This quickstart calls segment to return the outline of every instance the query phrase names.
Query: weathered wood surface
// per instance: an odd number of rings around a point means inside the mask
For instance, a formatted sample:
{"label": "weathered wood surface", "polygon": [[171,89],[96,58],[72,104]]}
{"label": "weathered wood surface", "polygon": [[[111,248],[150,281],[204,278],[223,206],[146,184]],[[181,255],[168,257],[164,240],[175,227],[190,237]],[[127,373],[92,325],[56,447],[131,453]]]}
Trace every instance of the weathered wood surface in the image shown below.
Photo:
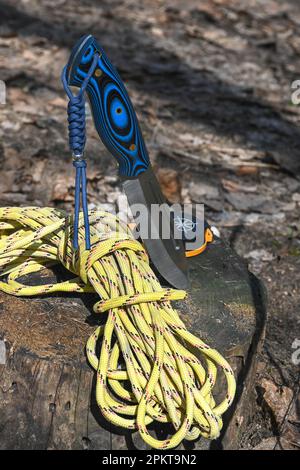
{"label": "weathered wood surface", "polygon": [[[57,296],[28,299],[11,297],[0,293],[0,340],[5,341],[6,363],[0,366],[0,449],[107,449],[146,448],[137,434],[113,427],[103,419],[95,403],[94,390],[94,373],[87,364],[84,352],[86,339],[95,326],[96,320],[91,311],[94,296],[77,297]],[[225,424],[221,439],[211,442],[201,439],[194,443],[184,442],[181,448],[238,448],[240,437],[251,416],[253,381],[256,368],[256,355],[263,335],[265,311],[265,297],[263,288],[257,279],[249,273],[244,263],[227,245],[217,240],[202,255],[189,260],[192,286],[187,302],[178,302],[181,316],[190,330],[225,354],[234,368],[238,379],[238,391],[235,403],[225,418]],[[162,438],[166,436],[166,431],[154,428],[153,432]],[[219,388],[222,395],[222,382]]]}

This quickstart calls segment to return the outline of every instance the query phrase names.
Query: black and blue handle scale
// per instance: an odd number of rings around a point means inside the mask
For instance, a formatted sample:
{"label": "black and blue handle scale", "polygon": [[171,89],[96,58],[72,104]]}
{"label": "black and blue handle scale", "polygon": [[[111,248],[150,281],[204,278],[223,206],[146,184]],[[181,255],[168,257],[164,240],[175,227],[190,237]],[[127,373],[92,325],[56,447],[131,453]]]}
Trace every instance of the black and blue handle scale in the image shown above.
{"label": "black and blue handle scale", "polygon": [[80,88],[91,67],[95,54],[99,55],[98,61],[92,75],[89,79],[86,89],[96,129],[105,146],[118,162],[119,172],[127,198],[131,207],[136,204],[143,204],[148,210],[148,220],[151,225],[151,237],[142,237],[152,262],[164,279],[177,288],[185,289],[188,285],[187,268],[183,241],[174,237],[174,228],[171,226],[171,237],[167,238],[161,237],[160,233],[166,233],[151,214],[151,206],[158,203],[162,208],[163,213],[160,222],[170,224],[170,210],[166,200],[162,193],[158,182],[153,172],[147,151],[136,115],[132,104],[125,87],[118,73],[107,57],[104,51],[92,35],[87,35],[80,39],[72,51],[67,67],[68,85]]}
{"label": "black and blue handle scale", "polygon": [[126,177],[137,177],[150,167],[150,160],[133,106],[123,83],[118,73],[109,60],[101,47],[92,36],[88,35],[82,38],[75,46],[72,52],[67,68],[69,80],[69,85],[80,87],[90,68],[95,54],[99,53],[99,61],[93,75],[90,79],[86,89],[90,103],[96,129],[101,139],[109,151],[116,159],[118,163],[120,176]]}

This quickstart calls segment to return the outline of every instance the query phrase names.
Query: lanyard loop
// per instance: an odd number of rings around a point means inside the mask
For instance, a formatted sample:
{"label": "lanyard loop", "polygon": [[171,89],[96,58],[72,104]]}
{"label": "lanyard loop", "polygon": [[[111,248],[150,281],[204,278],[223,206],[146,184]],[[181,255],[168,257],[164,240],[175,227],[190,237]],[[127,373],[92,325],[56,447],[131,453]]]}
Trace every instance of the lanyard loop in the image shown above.
{"label": "lanyard loop", "polygon": [[95,53],[94,57],[90,68],[77,95],[73,95],[68,83],[67,72],[67,66],[64,67],[61,77],[64,89],[69,99],[67,111],[68,117],[69,147],[72,152],[73,164],[76,170],[75,183],[75,199],[74,222],[73,245],[74,249],[78,250],[78,234],[80,205],[80,192],[82,197],[82,206],[84,219],[85,233],[85,239],[86,249],[90,250],[90,234],[88,213],[87,192],[86,163],[84,154],[84,150],[86,141],[86,125],[85,102],[85,97],[84,93],[89,81],[93,74],[98,63],[99,58],[99,54]]}

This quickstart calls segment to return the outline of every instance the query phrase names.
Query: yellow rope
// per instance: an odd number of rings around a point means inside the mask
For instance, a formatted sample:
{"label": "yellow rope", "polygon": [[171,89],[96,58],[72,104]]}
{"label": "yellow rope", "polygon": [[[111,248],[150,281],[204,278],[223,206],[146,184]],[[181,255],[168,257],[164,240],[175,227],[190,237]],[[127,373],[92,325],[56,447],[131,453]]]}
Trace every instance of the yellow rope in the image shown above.
{"label": "yellow rope", "polygon": [[[106,419],[115,425],[130,429],[137,429],[145,442],[153,448],[168,449],[176,447],[183,439],[194,440],[200,435],[210,439],[218,438],[222,425],[221,417],[231,404],[235,393],[235,379],[231,368],[226,360],[216,351],[188,331],[169,301],[183,299],[186,295],[185,291],[162,288],[150,267],[148,258],[143,246],[133,238],[129,228],[111,214],[99,211],[90,211],[91,237],[92,249],[85,251],[83,220],[80,216],[79,241],[79,252],[74,252],[72,245],[72,220],[64,212],[51,208],[25,208],[9,207],[0,209],[0,290],[18,296],[29,296],[55,292],[96,292],[101,298],[94,306],[94,312],[108,315],[105,324],[97,328],[87,341],[86,349],[88,360],[97,373],[96,388],[96,397],[99,408]],[[21,277],[59,263],[75,274],[73,280],[38,286],[26,286],[17,281]],[[175,433],[168,440],[157,440],[148,432],[148,425],[154,421],[173,424]],[[217,377],[217,368],[224,373],[227,384],[227,393],[220,403],[215,403],[213,392]],[[100,355],[97,346],[100,339],[101,345]]]}

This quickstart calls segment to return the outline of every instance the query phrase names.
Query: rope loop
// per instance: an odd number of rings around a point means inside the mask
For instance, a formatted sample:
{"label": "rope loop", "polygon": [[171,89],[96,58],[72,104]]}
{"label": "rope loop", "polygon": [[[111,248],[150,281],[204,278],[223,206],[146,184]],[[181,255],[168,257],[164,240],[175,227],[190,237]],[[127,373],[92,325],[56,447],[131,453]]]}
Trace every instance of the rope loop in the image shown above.
{"label": "rope loop", "polygon": [[[73,219],[57,209],[30,207],[0,207],[0,291],[17,296],[47,295],[57,292],[95,293],[100,297],[94,306],[95,313],[107,312],[106,324],[101,324],[92,333],[86,344],[87,360],[96,372],[96,401],[103,416],[113,425],[138,432],[147,445],[159,449],[170,449],[179,445],[184,439],[193,440],[201,436],[211,439],[217,438],[222,428],[222,415],[230,406],[234,398],[236,386],[233,372],[228,362],[214,349],[188,331],[170,301],[184,299],[186,292],[162,287],[149,265],[148,257],[142,245],[134,239],[129,229],[113,215],[100,211],[89,211],[92,247],[86,251],[83,242],[83,214],[79,214],[79,249],[75,252],[71,242],[74,225]],[[36,286],[20,284],[17,280],[52,266],[61,264],[75,275],[72,280]],[[148,425],[157,421],[160,430],[167,423],[166,433],[173,426],[174,432],[162,441],[148,432]],[[225,389],[222,397],[216,390],[220,388],[220,383]],[[216,374],[223,374],[225,379]]]}
{"label": "rope loop", "polygon": [[173,300],[181,300],[185,298],[187,294],[182,290],[165,289],[159,292],[151,292],[139,294],[129,295],[125,295],[98,302],[94,305],[93,309],[95,313],[102,313],[108,310],[115,308],[124,307],[150,302],[165,302]]}

